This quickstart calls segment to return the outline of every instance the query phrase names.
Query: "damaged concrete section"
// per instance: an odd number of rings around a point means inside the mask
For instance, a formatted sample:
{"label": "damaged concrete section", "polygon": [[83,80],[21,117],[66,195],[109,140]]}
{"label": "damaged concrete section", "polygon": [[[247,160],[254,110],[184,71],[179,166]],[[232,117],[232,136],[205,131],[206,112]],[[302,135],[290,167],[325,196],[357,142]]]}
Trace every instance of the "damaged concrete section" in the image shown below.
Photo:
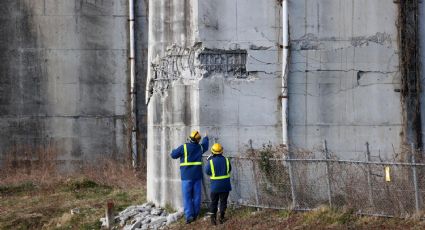
{"label": "damaged concrete section", "polygon": [[[291,40],[292,46],[291,48],[295,50],[326,50],[329,43],[338,43],[345,44],[345,40],[341,40],[341,38],[335,37],[318,37],[316,34],[310,33],[306,34],[299,38]],[[338,48],[361,47],[365,47],[370,45],[370,43],[375,43],[379,45],[387,46],[392,47],[392,41],[391,34],[384,32],[377,32],[376,34],[369,36],[355,36],[349,38],[350,44],[344,47],[340,47]]]}
{"label": "damaged concrete section", "polygon": [[[420,102],[418,95],[421,91],[418,75],[417,44],[417,5],[413,7],[415,0],[399,5],[387,0],[342,2],[310,0],[300,1],[269,1],[247,0],[242,4],[237,0],[215,1],[193,1],[178,3],[150,2],[154,5],[150,20],[156,27],[150,31],[149,48],[149,62],[152,66],[149,71],[148,136],[148,199],[161,204],[168,203],[178,207],[182,205],[179,191],[176,195],[175,188],[180,186],[179,163],[170,159],[169,152],[184,142],[189,132],[194,129],[209,133],[212,141],[221,143],[229,156],[244,156],[248,149],[257,149],[267,142],[274,146],[285,144],[290,150],[305,149],[314,150],[322,147],[323,141],[327,139],[327,146],[340,159],[364,159],[365,142],[370,143],[370,152],[379,155],[380,160],[389,160],[402,151],[405,139],[421,147]],[[254,172],[235,168],[235,182],[231,200],[245,200],[250,196],[251,185],[240,183]],[[289,14],[289,42],[283,31],[284,18],[281,13],[286,6]],[[175,9],[186,8],[177,18]],[[403,22],[396,24],[401,9]],[[290,56],[286,58],[287,48]],[[207,185],[204,192],[208,193]]]}
{"label": "damaged concrete section", "polygon": [[202,75],[206,77],[216,73],[222,73],[225,77],[230,76],[238,78],[245,78],[247,73],[246,72],[246,68],[247,50],[214,50],[204,49],[199,55],[199,69],[203,70]]}
{"label": "damaged concrete section", "polygon": [[180,78],[191,79],[198,79],[210,76],[214,74],[223,74],[224,77],[247,78],[246,64],[247,54],[247,50],[225,50],[202,48],[202,44],[199,43],[190,48],[184,48],[174,45],[168,48],[165,57],[152,61],[153,76],[150,80],[149,89],[149,99],[155,92],[162,92],[170,87],[170,84],[174,81]]}
{"label": "damaged concrete section", "polygon": [[[149,43],[149,62],[151,66],[149,71],[147,91],[148,97],[148,152],[147,171],[148,199],[162,205],[170,204],[176,207],[182,207],[180,184],[179,162],[171,159],[169,155],[173,148],[183,144],[192,129],[200,130],[202,136],[207,130],[211,141],[223,144],[227,156],[238,156],[246,154],[246,148],[259,148],[265,143],[282,144],[282,108],[280,100],[281,90],[281,34],[281,17],[280,4],[276,1],[247,0],[242,6],[235,0],[214,2],[207,1],[184,1],[165,4],[155,1],[150,2],[154,12],[149,16],[151,23],[155,23],[155,28],[151,27]],[[237,181],[238,192],[232,193],[231,200],[249,199],[249,185]],[[185,8],[179,13],[179,17],[174,17],[174,9]],[[205,185],[203,193],[208,194],[209,187]],[[244,173],[235,167],[234,174]],[[164,15],[169,15],[170,21],[164,21]]]}
{"label": "damaged concrete section", "polygon": [[391,35],[387,33],[382,33],[378,32],[374,35],[370,36],[365,36],[353,37],[351,40],[351,45],[355,47],[368,46],[370,42],[371,42],[382,45],[386,45],[391,46],[392,44]]}

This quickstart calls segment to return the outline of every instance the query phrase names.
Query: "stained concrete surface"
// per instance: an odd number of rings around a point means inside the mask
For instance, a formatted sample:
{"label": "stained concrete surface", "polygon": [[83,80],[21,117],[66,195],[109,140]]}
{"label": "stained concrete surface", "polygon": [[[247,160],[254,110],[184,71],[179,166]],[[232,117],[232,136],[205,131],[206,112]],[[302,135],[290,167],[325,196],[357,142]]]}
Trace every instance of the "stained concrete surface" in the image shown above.
{"label": "stained concrete surface", "polygon": [[289,1],[291,58],[289,77],[289,139],[292,147],[312,149],[321,147],[324,139],[328,141],[329,149],[342,159],[364,159],[365,143],[369,142],[373,156],[380,154],[383,159],[391,159],[395,152],[399,152],[402,141],[402,110],[400,102],[400,93],[395,91],[400,88],[400,79],[396,20],[398,16],[397,5],[387,0],[370,1],[362,0],[337,2],[331,1],[309,0],[305,1]]}
{"label": "stained concrete surface", "polygon": [[[420,66],[420,80],[421,84],[420,85],[422,90],[420,92],[420,97],[421,105],[420,110],[422,125],[422,142],[425,143],[425,108],[424,104],[425,98],[425,86],[425,73],[425,64],[424,66],[425,60],[425,39],[422,38],[425,36],[425,24],[424,20],[419,20],[418,30],[419,36],[419,45],[418,43],[419,50],[419,56],[421,65]],[[423,2],[419,2],[419,17],[420,19],[425,18],[425,5]]]}
{"label": "stained concrete surface", "polygon": [[[230,0],[204,1],[150,1],[149,20],[149,65],[146,97],[148,104],[148,199],[158,203],[181,206],[178,162],[170,159],[169,154],[171,150],[181,144],[191,129],[208,130],[212,141],[217,141],[223,144],[226,154],[232,156],[245,156],[250,148],[259,149],[264,144],[278,145],[283,143],[281,98],[282,82],[282,49],[282,14],[279,1]],[[289,98],[288,131],[290,148],[294,150],[301,149],[319,150],[326,138],[330,150],[340,158],[349,159],[364,159],[365,142],[369,142],[373,157],[380,155],[382,159],[390,159],[401,150],[402,136],[402,110],[399,93],[400,79],[396,20],[398,16],[397,5],[385,0],[372,1],[360,0],[355,1],[305,0],[307,1],[288,1],[290,37],[290,56],[288,80]],[[238,167],[233,173],[235,185],[231,200],[252,199],[252,186],[242,182],[253,180],[254,172]],[[244,66],[244,73],[229,72],[226,66],[229,62],[222,60],[232,60],[230,63]],[[241,50],[246,52],[246,58],[230,58],[225,50]],[[208,54],[209,65],[202,62],[206,50],[219,51],[218,55]]]}
{"label": "stained concrete surface", "polygon": [[149,0],[136,0],[135,3],[135,42],[136,50],[135,54],[136,68],[136,99],[138,103],[137,110],[138,130],[138,142],[140,158],[141,163],[146,161],[147,135],[147,108],[145,103],[147,71],[148,67],[148,34],[149,30],[148,28]]}
{"label": "stained concrete surface", "polygon": [[[254,148],[259,148],[265,143],[280,144],[282,138],[280,94],[281,90],[281,52],[278,47],[281,36],[280,8],[277,1],[264,2],[254,1],[197,1],[150,1],[149,20],[150,25],[149,44],[149,62],[154,67],[149,69],[147,86],[148,112],[148,199],[163,205],[168,204],[181,207],[180,181],[179,165],[177,161],[170,159],[169,154],[171,150],[184,142],[191,129],[199,129],[203,134],[207,129],[212,142],[217,141],[223,144],[226,154],[230,156],[244,155],[248,148],[251,139]],[[233,199],[246,198],[252,193],[250,186],[242,183],[234,185],[238,192],[232,193]]]}
{"label": "stained concrete surface", "polygon": [[[282,32],[280,1],[236,0],[142,0],[136,2],[136,67],[139,128],[139,145],[143,145],[147,135],[148,199],[163,204],[182,205],[180,197],[180,178],[178,162],[170,159],[169,152],[185,141],[187,134],[193,129],[208,130],[212,141],[223,143],[227,155],[244,156],[250,148],[260,148],[264,143],[282,144],[281,72],[282,56],[281,48]],[[128,51],[128,6],[126,0],[2,0],[0,4],[0,147],[3,153],[17,146],[28,148],[56,146],[61,158],[70,162],[93,158],[105,154],[125,154],[128,150],[129,80],[127,55]],[[317,149],[326,138],[330,150],[342,158],[362,159],[366,140],[370,143],[372,155],[390,158],[394,152],[399,152],[402,139],[402,110],[399,93],[400,79],[396,20],[397,16],[397,5],[387,0],[366,1],[296,0],[288,2],[290,35],[289,94],[289,142],[292,149],[302,148]],[[231,199],[249,199],[253,189],[248,184],[235,184]],[[251,180],[254,172],[241,167],[232,173],[236,181]]]}
{"label": "stained concrete surface", "polygon": [[0,60],[0,90],[1,106],[0,152],[5,153],[16,147],[32,149],[54,147],[62,160],[69,162],[92,159],[98,156],[127,153],[128,147],[128,127],[127,123],[128,109],[127,105],[129,84],[127,55],[128,13],[127,0],[5,0],[0,2]]}

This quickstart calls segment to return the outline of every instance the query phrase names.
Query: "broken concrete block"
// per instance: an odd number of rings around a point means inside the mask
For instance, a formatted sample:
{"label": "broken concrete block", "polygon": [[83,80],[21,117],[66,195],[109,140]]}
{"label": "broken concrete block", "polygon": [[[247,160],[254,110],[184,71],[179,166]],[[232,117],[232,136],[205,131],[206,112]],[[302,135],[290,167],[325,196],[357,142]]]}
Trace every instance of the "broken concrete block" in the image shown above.
{"label": "broken concrete block", "polygon": [[146,225],[150,223],[151,221],[151,219],[149,218],[147,218],[142,221],[142,225]]}
{"label": "broken concrete block", "polygon": [[127,230],[134,230],[141,227],[142,223],[141,225],[141,221],[134,221],[136,222],[130,225],[127,225],[122,229]]}
{"label": "broken concrete block", "polygon": [[130,206],[128,207],[119,213],[119,216],[121,216],[130,211],[134,209],[136,207],[134,206]]}
{"label": "broken concrete block", "polygon": [[132,210],[128,212],[121,216],[120,215],[120,220],[123,221],[125,221],[134,216],[138,214],[139,212],[136,210]]}
{"label": "broken concrete block", "polygon": [[100,218],[99,222],[100,221],[101,222],[101,226],[104,227],[108,226],[107,225],[106,220],[106,218]]}
{"label": "broken concrete block", "polygon": [[124,229],[128,230],[145,229],[164,229],[166,225],[175,222],[184,215],[182,209],[175,213],[169,214],[164,210],[160,208],[155,208],[152,203],[146,203],[146,204],[128,207],[117,216],[115,218],[116,220],[120,220],[120,226]]}
{"label": "broken concrete block", "polygon": [[155,208],[157,209],[152,209],[150,214],[152,215],[159,216],[162,212],[162,210],[160,209]]}
{"label": "broken concrete block", "polygon": [[153,202],[149,202],[142,205],[142,206],[147,208],[151,208],[155,207],[155,204]]}
{"label": "broken concrete block", "polygon": [[136,219],[145,219],[148,215],[150,213],[145,212],[144,213],[140,213],[134,216],[133,218]]}
{"label": "broken concrete block", "polygon": [[152,226],[155,225],[162,224],[163,222],[167,222],[167,218],[165,217],[153,217],[151,220],[150,226],[151,224]]}
{"label": "broken concrete block", "polygon": [[145,207],[142,205],[138,206],[134,209],[136,209],[140,212],[150,211],[151,208]]}
{"label": "broken concrete block", "polygon": [[177,212],[175,213],[170,214],[165,218],[167,219],[166,224],[168,225],[175,222],[183,216],[183,212]]}
{"label": "broken concrete block", "polygon": [[80,213],[80,209],[78,208],[73,208],[75,209],[71,209],[70,212],[72,215],[79,214]]}

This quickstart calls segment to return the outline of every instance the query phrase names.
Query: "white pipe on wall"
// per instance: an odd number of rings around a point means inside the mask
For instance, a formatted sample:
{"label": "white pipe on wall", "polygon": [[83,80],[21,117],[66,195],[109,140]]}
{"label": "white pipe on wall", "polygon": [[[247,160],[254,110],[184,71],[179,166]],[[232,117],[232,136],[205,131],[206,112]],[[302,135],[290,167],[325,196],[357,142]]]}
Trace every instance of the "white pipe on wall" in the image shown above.
{"label": "white pipe on wall", "polygon": [[137,166],[138,153],[137,148],[137,110],[136,112],[137,106],[136,102],[135,69],[135,50],[134,27],[134,0],[129,0],[129,50],[130,72],[130,92],[131,114],[131,143],[132,159],[133,167]]}
{"label": "white pipe on wall", "polygon": [[282,107],[282,137],[284,146],[288,147],[288,70],[289,50],[288,52],[289,46],[289,28],[288,5],[288,0],[282,0],[282,32],[283,30],[282,39],[282,44],[283,48],[282,53]]}

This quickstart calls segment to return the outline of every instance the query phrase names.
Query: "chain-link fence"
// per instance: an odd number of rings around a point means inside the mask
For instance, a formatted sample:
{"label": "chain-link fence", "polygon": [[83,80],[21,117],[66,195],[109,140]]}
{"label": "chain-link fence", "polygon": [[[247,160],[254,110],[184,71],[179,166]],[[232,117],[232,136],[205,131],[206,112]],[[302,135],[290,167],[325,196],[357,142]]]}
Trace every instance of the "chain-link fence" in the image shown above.
{"label": "chain-link fence", "polygon": [[372,160],[368,145],[361,160],[340,160],[335,154],[328,151],[325,143],[323,149],[314,152],[304,151],[295,151],[290,154],[286,150],[265,146],[262,150],[256,151],[252,150],[252,154],[242,157],[231,157],[232,167],[232,185],[231,200],[240,205],[264,208],[307,210],[323,205],[334,207],[346,208],[360,214],[405,217],[425,210],[424,200],[425,196],[425,164],[416,162],[422,162],[422,155],[416,151],[410,150],[397,160],[385,161],[377,157]]}

